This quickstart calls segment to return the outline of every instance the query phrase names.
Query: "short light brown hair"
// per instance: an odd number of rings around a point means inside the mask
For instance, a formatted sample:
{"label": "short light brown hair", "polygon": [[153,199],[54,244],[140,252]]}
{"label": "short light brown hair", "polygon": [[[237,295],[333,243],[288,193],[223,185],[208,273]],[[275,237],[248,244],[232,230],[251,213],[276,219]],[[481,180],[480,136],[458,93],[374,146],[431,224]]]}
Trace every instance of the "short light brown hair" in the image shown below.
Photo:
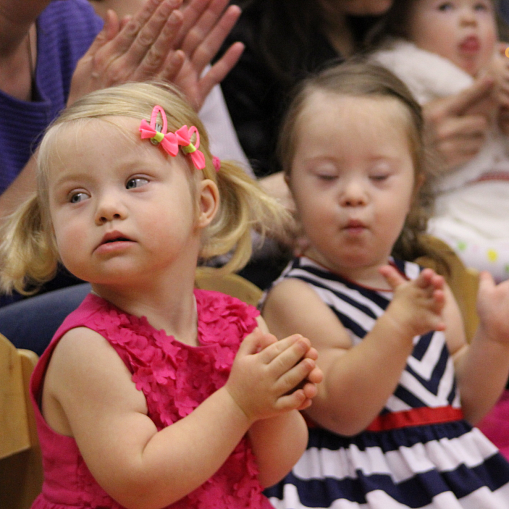
{"label": "short light brown hair", "polygon": [[432,209],[431,172],[427,160],[427,152],[424,137],[424,122],[421,108],[405,84],[391,72],[381,66],[356,59],[348,62],[331,66],[301,82],[294,91],[293,99],[287,111],[281,130],[278,148],[278,157],[287,179],[291,182],[291,171],[298,141],[296,129],[299,118],[314,93],[321,92],[343,96],[382,98],[397,101],[406,113],[407,123],[406,127],[414,165],[416,187],[413,206],[407,217],[404,227],[393,249],[393,255],[406,260],[412,260],[426,253],[419,237],[426,231],[428,218]]}

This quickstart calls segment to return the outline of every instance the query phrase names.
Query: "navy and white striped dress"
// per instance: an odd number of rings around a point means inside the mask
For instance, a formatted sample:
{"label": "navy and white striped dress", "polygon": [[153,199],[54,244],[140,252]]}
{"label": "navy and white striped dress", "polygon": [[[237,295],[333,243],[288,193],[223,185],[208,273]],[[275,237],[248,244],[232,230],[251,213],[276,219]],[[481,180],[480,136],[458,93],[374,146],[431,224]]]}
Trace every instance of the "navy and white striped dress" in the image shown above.
{"label": "navy and white striped dress", "polygon": [[[345,437],[316,426],[309,429],[310,436],[307,449],[290,474],[277,485],[266,490],[270,500],[276,509],[321,508],[346,509],[399,509],[408,508],[431,509],[509,509],[509,464],[500,454],[495,446],[476,428],[472,428],[462,417],[452,360],[448,353],[443,332],[432,332],[414,339],[414,348],[396,389],[375,421],[363,432],[353,437]],[[360,286],[331,273],[311,260],[301,256],[290,263],[280,278],[298,278],[312,285],[320,297],[333,311],[348,331],[354,345],[359,343],[388,305],[393,292],[379,291]],[[420,268],[414,263],[394,261],[395,266],[411,280],[418,275]]]}

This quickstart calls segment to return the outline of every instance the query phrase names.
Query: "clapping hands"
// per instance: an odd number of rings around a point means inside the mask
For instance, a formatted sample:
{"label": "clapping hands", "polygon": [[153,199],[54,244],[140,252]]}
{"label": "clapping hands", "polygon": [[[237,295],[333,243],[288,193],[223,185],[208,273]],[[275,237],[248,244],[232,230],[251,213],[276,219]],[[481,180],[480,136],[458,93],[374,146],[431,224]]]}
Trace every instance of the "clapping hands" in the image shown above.
{"label": "clapping hands", "polygon": [[242,43],[234,44],[206,73],[204,70],[216,53],[241,13],[237,6],[227,6],[229,0],[192,0],[182,9],[182,0],[146,0],[140,10],[132,16],[122,20],[111,10],[107,12],[104,27],[78,64],[72,81],[68,104],[91,91],[126,82],[156,79],[173,82],[182,89],[193,106],[198,110],[213,86],[220,82],[236,63],[243,50]]}
{"label": "clapping hands", "polygon": [[234,362],[229,379],[225,387],[250,421],[268,418],[294,409],[301,410],[308,408],[317,392],[316,385],[322,381],[322,373],[315,363],[318,356],[308,339],[296,334],[279,341],[272,335],[257,329],[246,337],[241,345]]}

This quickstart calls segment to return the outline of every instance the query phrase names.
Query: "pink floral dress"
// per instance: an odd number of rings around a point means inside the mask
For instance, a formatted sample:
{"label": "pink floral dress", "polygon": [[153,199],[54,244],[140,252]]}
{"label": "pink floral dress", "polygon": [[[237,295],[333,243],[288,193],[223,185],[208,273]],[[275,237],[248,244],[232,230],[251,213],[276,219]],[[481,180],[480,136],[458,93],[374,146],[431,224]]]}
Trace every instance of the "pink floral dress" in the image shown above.
{"label": "pink floral dress", "polygon": [[[31,390],[42,451],[45,476],[42,494],[34,502],[32,509],[108,508],[123,509],[97,483],[86,466],[74,439],[54,432],[46,423],[37,404],[40,400],[45,372],[52,353],[62,335],[71,328],[85,326],[103,335],[117,352],[131,373],[136,386],[146,397],[149,415],[159,430],[189,415],[201,402],[226,383],[236,353],[243,338],[255,328],[258,310],[232,297],[215,292],[195,290],[198,314],[198,347],[188,346],[153,328],[144,317],[138,318],[123,312],[98,296],[89,294],[80,307],[65,320],[36,366],[31,384]],[[271,508],[270,502],[262,495],[262,488],[258,480],[258,467],[248,439],[244,437],[221,468],[206,482],[184,498],[169,507],[173,509],[228,508]]]}

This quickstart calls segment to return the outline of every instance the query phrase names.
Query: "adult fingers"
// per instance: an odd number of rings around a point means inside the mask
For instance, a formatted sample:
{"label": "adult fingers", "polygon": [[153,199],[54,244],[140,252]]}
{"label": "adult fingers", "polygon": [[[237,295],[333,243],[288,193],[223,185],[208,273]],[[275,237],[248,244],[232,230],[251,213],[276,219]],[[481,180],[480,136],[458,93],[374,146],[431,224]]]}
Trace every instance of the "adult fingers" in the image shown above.
{"label": "adult fingers", "polygon": [[133,75],[133,79],[138,80],[152,77],[159,72],[162,68],[166,68],[166,72],[178,73],[178,71],[182,65],[184,60],[183,56],[178,55],[172,50],[175,38],[177,35],[182,24],[183,14],[178,10],[173,10],[170,14],[165,23],[157,38],[153,44],[148,46],[149,50],[145,54]]}
{"label": "adult fingers", "polygon": [[484,115],[479,114],[475,115],[470,115],[448,119],[439,125],[436,130],[436,137],[439,139],[445,139],[457,137],[462,137],[467,138],[480,136],[484,136],[489,126],[488,121]]}
{"label": "adult fingers", "polygon": [[188,33],[191,28],[194,27],[197,21],[201,16],[212,0],[191,0],[181,9],[184,15],[184,20],[179,37],[176,41],[176,47],[181,47],[183,40]]}
{"label": "adult fingers", "polygon": [[181,47],[197,66],[203,67],[208,64],[218,51],[221,46],[240,16],[241,12],[240,8],[235,5],[231,5],[225,9],[227,0],[212,0],[208,7],[194,26],[188,32],[182,41]]}
{"label": "adult fingers", "polygon": [[483,142],[482,140],[474,140],[451,140],[443,142],[440,147],[441,149],[441,154],[444,161],[444,169],[447,173],[449,169],[468,162],[477,155],[482,146]]}
{"label": "adult fingers", "polygon": [[180,50],[176,50],[169,53],[164,64],[159,72],[158,77],[161,81],[174,82],[176,78],[181,70],[185,62],[186,58],[184,53]]}
{"label": "adult fingers", "polygon": [[451,115],[463,115],[471,108],[480,102],[486,99],[490,96],[494,83],[493,77],[486,76],[475,81],[470,87],[455,95],[445,99],[443,103],[445,112]]}
{"label": "adult fingers", "polygon": [[112,9],[107,11],[103,28],[96,37],[87,51],[80,60],[76,69],[84,73],[82,78],[85,79],[85,75],[88,71],[89,75],[98,74],[97,70],[100,66],[101,59],[97,57],[97,56],[108,43],[117,37],[121,29],[121,24],[117,15]]}
{"label": "adult fingers", "polygon": [[99,49],[116,36],[117,36],[121,28],[121,23],[117,15],[113,10],[109,9],[106,13],[105,19],[104,23],[103,28],[96,37],[87,51],[86,54],[95,54]]}
{"label": "adult fingers", "polygon": [[215,85],[219,84],[237,63],[244,50],[244,44],[239,42],[233,44],[221,58],[201,77],[199,85],[200,87],[200,96],[201,105],[205,99]]}
{"label": "adult fingers", "polygon": [[141,8],[139,19],[138,14],[130,20],[120,34],[124,36],[117,47],[123,55],[121,59],[123,65],[132,66],[139,65],[150,52],[152,60],[159,53],[159,65],[163,64],[174,40],[168,41],[171,35],[174,39],[182,22],[182,15],[178,11],[182,0],[148,0],[147,4],[154,2],[161,2],[148,18]]}
{"label": "adult fingers", "polygon": [[468,161],[477,154],[483,145],[488,127],[487,119],[482,115],[471,115],[463,117],[451,118],[441,124],[438,128],[434,142],[436,149],[441,156],[447,168],[455,166]]}
{"label": "adult fingers", "polygon": [[114,11],[108,10],[106,14],[105,22],[102,30],[96,37],[87,51],[78,62],[72,78],[67,104],[68,106],[84,95],[95,90],[100,89],[108,85],[108,78],[104,76],[104,67],[97,56],[104,52],[110,41],[118,35],[120,28],[120,24],[118,17]]}
{"label": "adult fingers", "polygon": [[[90,47],[94,52],[90,59],[90,75],[101,76],[101,83],[94,88],[100,88],[123,82],[130,78],[135,71],[139,63],[139,59],[132,58],[132,54],[126,58],[140,30],[147,22],[163,0],[147,0],[139,12],[123,25],[115,14],[108,11],[105,26],[105,33],[97,44]],[[116,30],[117,32],[114,37],[110,36]]]}
{"label": "adult fingers", "polygon": [[119,36],[115,41],[115,45],[112,49],[118,54],[124,54],[130,49],[142,29],[147,23],[165,0],[146,0],[146,1],[136,14],[134,15],[125,23]]}

